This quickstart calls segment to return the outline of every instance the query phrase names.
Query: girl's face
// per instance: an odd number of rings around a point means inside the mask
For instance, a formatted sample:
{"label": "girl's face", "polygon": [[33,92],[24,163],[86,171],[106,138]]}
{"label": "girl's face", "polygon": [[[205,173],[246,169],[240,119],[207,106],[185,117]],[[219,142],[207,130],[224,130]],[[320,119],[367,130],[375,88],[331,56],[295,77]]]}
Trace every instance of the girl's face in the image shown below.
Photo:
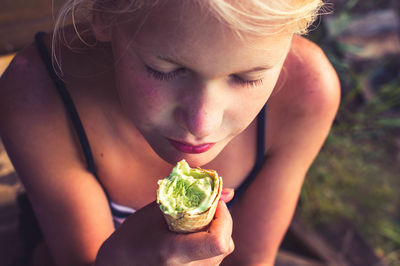
{"label": "girl's face", "polygon": [[257,115],[270,96],[276,83],[289,48],[292,36],[288,33],[260,38],[245,36],[242,40],[228,28],[198,8],[193,6],[179,7],[179,1],[169,1],[164,6],[153,9],[141,24],[134,20],[118,24],[113,30],[112,39],[113,54],[116,61],[115,75],[117,88],[123,109],[157,154],[169,163],[174,164],[184,157],[190,164],[201,166],[215,158],[228,143],[248,126]]}

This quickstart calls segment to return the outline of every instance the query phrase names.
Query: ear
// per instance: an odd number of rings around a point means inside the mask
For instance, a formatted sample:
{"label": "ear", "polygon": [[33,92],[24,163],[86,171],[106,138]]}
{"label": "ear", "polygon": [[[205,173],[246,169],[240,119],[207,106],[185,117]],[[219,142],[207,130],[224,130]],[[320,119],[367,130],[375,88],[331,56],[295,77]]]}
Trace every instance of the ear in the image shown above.
{"label": "ear", "polygon": [[93,14],[92,25],[92,29],[95,37],[98,41],[103,42],[109,42],[111,41],[112,31],[112,23],[108,22],[103,13],[98,12],[94,12]]}

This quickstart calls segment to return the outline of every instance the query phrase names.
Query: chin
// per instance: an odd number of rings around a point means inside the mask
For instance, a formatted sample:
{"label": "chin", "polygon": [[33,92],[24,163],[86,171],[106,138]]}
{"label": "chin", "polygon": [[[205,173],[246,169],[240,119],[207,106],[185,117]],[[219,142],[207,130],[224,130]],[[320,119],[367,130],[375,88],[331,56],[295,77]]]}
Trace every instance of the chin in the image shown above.
{"label": "chin", "polygon": [[201,167],[211,162],[217,155],[213,156],[205,156],[193,155],[189,155],[184,158],[192,168],[197,167]]}
{"label": "chin", "polygon": [[187,154],[183,153],[167,154],[157,153],[163,160],[172,165],[176,165],[176,163],[183,159],[185,159],[190,166],[191,167],[200,167],[212,161],[218,154],[215,154],[215,155],[210,152],[204,152],[206,153],[198,154]]}

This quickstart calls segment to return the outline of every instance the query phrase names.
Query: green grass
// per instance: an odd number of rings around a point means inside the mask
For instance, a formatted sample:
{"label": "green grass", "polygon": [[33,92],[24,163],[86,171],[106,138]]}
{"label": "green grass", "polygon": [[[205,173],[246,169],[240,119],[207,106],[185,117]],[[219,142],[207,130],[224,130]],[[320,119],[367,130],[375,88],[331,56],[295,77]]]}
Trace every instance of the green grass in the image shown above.
{"label": "green grass", "polygon": [[[391,118],[387,108],[381,106],[387,104],[383,97],[378,98],[371,103],[366,104],[359,112],[350,116],[344,105],[339,115],[343,120],[334,126],[321,152],[312,166],[305,182],[301,196],[301,215],[310,226],[318,226],[333,223],[336,219],[346,218],[354,224],[359,232],[376,251],[388,265],[400,265],[400,177],[400,150],[394,148],[399,140],[399,118]],[[388,98],[391,103],[392,98]]]}

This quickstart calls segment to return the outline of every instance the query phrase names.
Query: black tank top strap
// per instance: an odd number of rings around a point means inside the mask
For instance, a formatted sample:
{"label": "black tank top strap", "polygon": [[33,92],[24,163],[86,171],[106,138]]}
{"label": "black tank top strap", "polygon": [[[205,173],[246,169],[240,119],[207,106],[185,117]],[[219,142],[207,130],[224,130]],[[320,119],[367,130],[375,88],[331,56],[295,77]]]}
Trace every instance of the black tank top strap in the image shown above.
{"label": "black tank top strap", "polygon": [[258,115],[257,122],[257,149],[256,160],[256,164],[254,168],[260,170],[264,162],[265,150],[265,143],[266,123],[266,105],[264,105],[262,109]]}
{"label": "black tank top strap", "polygon": [[248,187],[254,180],[256,176],[261,169],[264,161],[265,149],[265,134],[266,128],[265,130],[266,112],[266,106],[265,104],[259,113],[257,117],[257,142],[256,157],[256,161],[251,171],[246,178],[242,183],[235,191],[235,195],[233,199],[229,202],[228,201],[227,205],[230,209],[235,203],[242,195]]}
{"label": "black tank top strap", "polygon": [[97,179],[97,172],[89,142],[76,108],[70,95],[64,83],[55,72],[53,66],[51,58],[45,44],[43,40],[44,32],[38,32],[35,36],[35,42],[40,54],[43,61],[48,71],[50,77],[54,83],[58,93],[62,100],[68,114],[72,122],[78,137],[86,162],[87,166],[87,170],[93,174]]}

